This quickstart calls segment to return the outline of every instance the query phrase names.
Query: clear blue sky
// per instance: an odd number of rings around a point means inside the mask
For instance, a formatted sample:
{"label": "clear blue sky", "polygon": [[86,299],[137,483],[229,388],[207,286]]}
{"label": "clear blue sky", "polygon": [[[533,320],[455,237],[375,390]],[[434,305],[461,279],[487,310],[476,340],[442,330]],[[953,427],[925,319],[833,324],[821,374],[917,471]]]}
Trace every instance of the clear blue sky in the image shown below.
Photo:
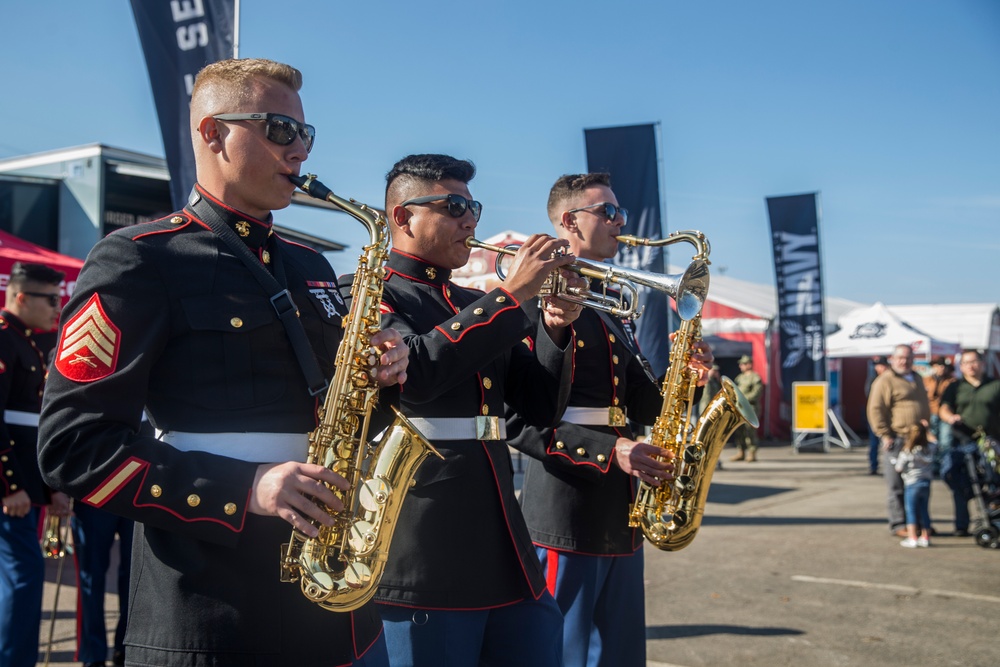
{"label": "clear blue sky", "polygon": [[[765,283],[774,281],[765,197],[819,191],[825,293],[866,303],[1000,302],[1000,0],[775,0],[523,1],[355,2],[242,0],[241,56],[283,60],[303,70],[306,119],[317,127],[317,144],[305,167],[340,194],[381,206],[385,173],[400,156],[416,152],[442,152],[473,160],[480,170],[470,189],[485,204],[479,238],[504,230],[551,231],[544,210],[549,185],[561,174],[586,170],[583,128],[659,122],[665,228],[703,230],[713,243],[713,268],[735,278]],[[162,157],[163,149],[144,60],[127,0],[4,2],[0,38],[4,101],[0,106],[0,158],[97,142]],[[354,267],[361,225],[294,207],[277,219],[354,245],[337,269]]]}

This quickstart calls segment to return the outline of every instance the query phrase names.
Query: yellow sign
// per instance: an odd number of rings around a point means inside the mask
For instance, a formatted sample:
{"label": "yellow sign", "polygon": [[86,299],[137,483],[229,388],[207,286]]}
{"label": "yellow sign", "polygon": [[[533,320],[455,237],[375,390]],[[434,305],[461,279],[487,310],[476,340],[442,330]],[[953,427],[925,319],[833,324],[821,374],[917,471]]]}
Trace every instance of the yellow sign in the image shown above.
{"label": "yellow sign", "polygon": [[811,432],[826,433],[828,429],[827,413],[828,399],[828,382],[794,382],[792,388],[792,430],[796,432]]}

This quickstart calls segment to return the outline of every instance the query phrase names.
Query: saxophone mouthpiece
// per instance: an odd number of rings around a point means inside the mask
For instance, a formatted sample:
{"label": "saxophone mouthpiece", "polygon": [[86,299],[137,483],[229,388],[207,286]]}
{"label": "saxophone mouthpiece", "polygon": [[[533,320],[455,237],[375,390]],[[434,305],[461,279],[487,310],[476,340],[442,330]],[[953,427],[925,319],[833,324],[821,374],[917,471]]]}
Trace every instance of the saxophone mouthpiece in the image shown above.
{"label": "saxophone mouthpiece", "polygon": [[329,195],[333,194],[331,190],[318,181],[315,174],[307,174],[304,176],[288,174],[287,178],[294,184],[312,197],[323,200],[327,200]]}

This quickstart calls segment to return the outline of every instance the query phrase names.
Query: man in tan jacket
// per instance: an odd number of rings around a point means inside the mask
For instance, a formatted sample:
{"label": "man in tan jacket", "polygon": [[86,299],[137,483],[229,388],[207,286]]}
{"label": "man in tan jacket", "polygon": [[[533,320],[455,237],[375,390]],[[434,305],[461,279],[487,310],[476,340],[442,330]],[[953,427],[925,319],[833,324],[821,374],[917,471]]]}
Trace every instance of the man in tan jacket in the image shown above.
{"label": "man in tan jacket", "polygon": [[913,351],[908,345],[897,345],[889,359],[890,369],[876,378],[871,387],[867,407],[867,414],[870,426],[880,439],[882,452],[882,467],[887,489],[887,501],[889,525],[893,534],[902,537],[907,537],[903,500],[903,480],[890,461],[902,445],[902,436],[910,426],[922,422],[926,425],[930,415],[928,399],[921,377],[913,371]]}

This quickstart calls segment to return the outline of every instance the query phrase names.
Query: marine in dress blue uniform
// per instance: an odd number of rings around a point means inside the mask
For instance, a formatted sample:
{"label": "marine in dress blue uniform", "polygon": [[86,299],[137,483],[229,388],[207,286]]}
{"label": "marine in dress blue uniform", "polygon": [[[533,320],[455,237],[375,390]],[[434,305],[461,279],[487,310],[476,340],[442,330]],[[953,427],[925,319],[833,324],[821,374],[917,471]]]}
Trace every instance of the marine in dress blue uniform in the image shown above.
{"label": "marine in dress blue uniform", "polygon": [[[443,667],[490,665],[557,665],[561,646],[561,617],[550,597],[515,497],[511,461],[503,430],[504,401],[534,424],[553,424],[565,405],[570,371],[569,348],[552,340],[545,327],[527,318],[513,289],[498,288],[487,293],[458,286],[450,281],[451,270],[463,265],[469,256],[461,241],[473,234],[478,218],[466,184],[475,172],[471,163],[434,155],[403,158],[390,173],[386,207],[394,232],[383,297],[383,322],[399,331],[410,350],[408,377],[401,394],[402,410],[442,454],[444,460],[428,459],[419,469],[404,504],[377,595],[394,664]],[[532,286],[520,291],[534,295],[547,272],[568,260],[552,258],[557,240],[532,238]],[[418,173],[403,188],[394,179]],[[446,195],[459,196],[461,201],[444,199]],[[519,342],[530,337],[530,348]]]}
{"label": "marine in dress blue uniform", "polygon": [[[508,411],[508,431],[511,446],[529,455],[520,499],[525,519],[545,572],[547,584],[565,617],[563,664],[569,667],[639,667],[645,665],[645,631],[642,532],[627,525],[637,480],[654,483],[671,478],[672,466],[652,457],[668,455],[663,449],[636,442],[631,423],[653,425],[663,403],[659,388],[637,346],[631,323],[587,308],[573,324],[574,374],[569,404],[560,422],[550,429],[534,426],[512,411]],[[615,253],[626,213],[619,208],[607,173],[562,176],[551,189],[548,213],[560,236],[569,240],[571,250],[582,259],[605,261]],[[540,316],[536,303],[523,306],[533,320]],[[602,290],[595,280],[592,291]]]}
{"label": "marine in dress blue uniform", "polygon": [[[275,235],[268,207],[287,206],[293,190],[285,175],[297,172],[308,151],[295,70],[266,60],[215,62],[199,74],[192,100],[192,117],[197,126],[196,157],[200,181],[183,210],[158,221],[119,230],[95,245],[82,271],[63,326],[44,403],[39,461],[45,478],[86,504],[136,520],[125,660],[127,665],[316,666],[388,664],[379,619],[372,603],[349,613],[331,613],[306,600],[298,586],[279,582],[280,545],[288,540],[292,524],[307,531],[305,515],[324,515],[307,495],[334,505],[333,494],[319,482],[336,479],[332,472],[305,464],[305,435],[316,426],[318,398],[312,396],[275,307],[248,267],[209,225],[220,221],[289,292],[320,370],[331,377],[345,309],[330,265],[320,254]],[[264,120],[214,119],[221,111],[279,113],[285,130]],[[381,357],[380,382],[392,381],[392,365],[404,362],[401,343]],[[144,408],[160,439],[139,432]],[[213,194],[213,189],[228,192],[225,202]],[[399,340],[383,331],[375,339]]]}
{"label": "marine in dress blue uniform", "polygon": [[[37,662],[44,577],[44,563],[39,545],[39,524],[42,508],[53,500],[39,473],[37,458],[38,418],[47,368],[47,347],[35,330],[54,328],[59,312],[61,272],[39,265],[14,264],[6,298],[7,307],[0,311],[0,496],[3,500],[3,511],[0,515],[0,665],[7,667],[33,667]],[[68,513],[68,499],[58,493],[62,500],[61,512]]]}
{"label": "marine in dress blue uniform", "polygon": [[[546,574],[547,585],[564,612],[564,665],[645,665],[645,627],[643,587],[642,532],[627,525],[636,480],[614,463],[616,443],[622,438],[635,440],[629,421],[652,425],[663,402],[656,384],[649,378],[622,322],[587,308],[574,324],[574,375],[567,413],[555,428],[536,428],[512,411],[508,425],[511,446],[529,455],[520,499],[525,520]],[[526,309],[537,318],[537,307],[529,303]]]}

